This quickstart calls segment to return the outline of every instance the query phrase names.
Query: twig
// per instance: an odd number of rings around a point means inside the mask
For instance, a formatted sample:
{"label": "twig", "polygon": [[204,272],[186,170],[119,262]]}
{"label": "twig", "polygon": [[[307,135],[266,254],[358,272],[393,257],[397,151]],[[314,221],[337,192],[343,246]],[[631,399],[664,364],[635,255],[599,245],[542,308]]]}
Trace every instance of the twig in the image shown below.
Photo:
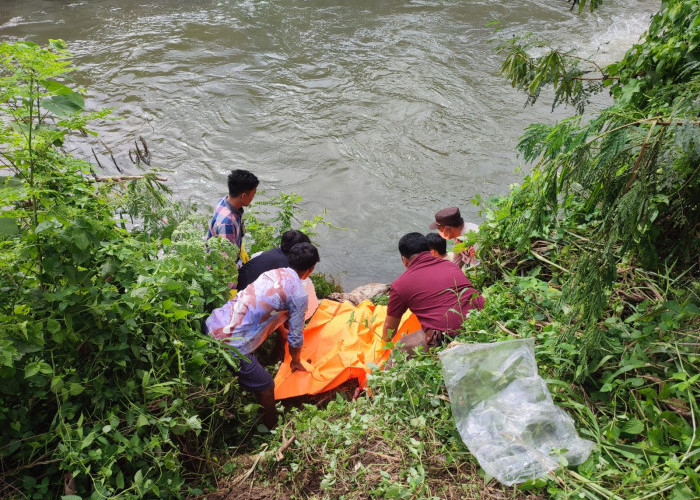
{"label": "twig", "polygon": [[[118,182],[125,181],[143,179],[149,176],[143,175],[137,175],[135,176],[110,176],[96,177],[95,180],[99,182]],[[168,181],[168,177],[161,177],[157,176],[152,179],[163,182]]]}
{"label": "twig", "polygon": [[597,492],[598,494],[602,494],[606,498],[618,500],[622,500],[622,498],[612,492],[597,484],[589,479],[582,476],[575,472],[576,471],[569,470],[568,473],[576,479],[581,482],[585,484],[590,488]]}
{"label": "twig", "polygon": [[[697,431],[697,427],[694,408],[693,403],[694,399],[688,386],[687,392],[689,399],[689,403],[691,414],[691,419],[693,431],[691,440],[687,450],[684,455],[680,461],[680,465],[687,460],[691,453],[692,448],[696,438]],[[676,344],[675,348],[682,371],[685,372],[685,368],[683,364],[682,357]]]}
{"label": "twig", "polygon": [[100,140],[101,143],[109,153],[112,160],[115,166],[120,173],[123,173],[122,169],[119,167],[115,159],[111,150],[104,142]]}
{"label": "twig", "polygon": [[642,145],[637,159],[633,168],[633,172],[624,189],[623,194],[627,193],[631,186],[637,175],[638,169],[640,165],[646,149],[652,136],[652,133],[657,123],[656,121],[653,121],[650,128],[646,138]]}
{"label": "twig", "polygon": [[140,140],[144,148],[144,151],[146,156],[150,156],[150,152],[148,150],[147,145],[145,139],[141,136],[139,136],[139,140]]}
{"label": "twig", "polygon": [[449,397],[444,395],[436,394],[428,392],[429,393],[426,393],[428,396],[437,398],[445,401],[449,403],[451,403],[451,401]]}
{"label": "twig", "polygon": [[513,332],[508,329],[498,321],[496,321],[496,325],[503,331],[508,334],[517,337],[519,337],[519,335]]}
{"label": "twig", "polygon": [[283,443],[281,447],[277,450],[276,455],[276,461],[278,462],[282,461],[284,457],[283,454],[287,449],[294,441],[296,439],[296,435],[293,432],[289,439],[285,439],[285,432],[283,428]]}
{"label": "twig", "polygon": [[604,132],[589,140],[585,144],[589,144],[601,138],[606,135],[621,129],[646,123],[653,123],[657,125],[663,126],[680,125],[687,123],[694,125],[700,125],[700,121],[687,120],[669,121],[664,121],[657,118],[645,118],[620,125]]}
{"label": "twig", "polygon": [[397,457],[389,456],[385,454],[369,450],[367,450],[366,453],[369,453],[380,457],[383,458],[388,461],[395,461],[400,459]]}
{"label": "twig", "polygon": [[94,156],[97,162],[98,166],[102,169],[104,169],[104,168],[101,164],[101,163],[98,158],[94,149],[95,148],[91,148]]}
{"label": "twig", "polygon": [[143,152],[139,147],[138,141],[135,141],[136,152],[135,152],[138,161],[141,161],[150,167],[150,158],[151,156],[146,143],[145,139],[141,136],[138,137],[143,147]]}
{"label": "twig", "polygon": [[551,266],[556,268],[568,274],[572,272],[567,269],[547,259],[531,249],[531,252],[533,256],[537,259],[550,265]]}
{"label": "twig", "polygon": [[651,281],[646,281],[646,283],[654,296],[656,297],[658,301],[663,301],[663,297],[656,287],[653,285]]}
{"label": "twig", "polygon": [[261,451],[256,458],[252,466],[243,474],[234,479],[231,483],[231,485],[235,485],[243,482],[252,474],[260,460],[264,457],[268,445],[266,442],[263,446]]}

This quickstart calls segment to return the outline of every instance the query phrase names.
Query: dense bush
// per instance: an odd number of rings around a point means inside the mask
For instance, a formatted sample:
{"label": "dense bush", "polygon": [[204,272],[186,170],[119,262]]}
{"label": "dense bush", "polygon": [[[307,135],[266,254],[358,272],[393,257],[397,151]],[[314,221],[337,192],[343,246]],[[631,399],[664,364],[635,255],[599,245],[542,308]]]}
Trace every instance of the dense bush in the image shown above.
{"label": "dense bush", "polygon": [[[518,147],[525,160],[536,163],[534,170],[497,210],[496,223],[489,227],[490,238],[522,250],[528,250],[534,238],[553,239],[565,246],[579,249],[569,263],[562,300],[570,305],[572,324],[584,326],[584,338],[575,357],[583,375],[602,357],[597,347],[605,339],[597,325],[605,313],[620,268],[630,264],[657,273],[680,277],[688,270],[697,275],[697,257],[700,247],[697,231],[700,223],[700,99],[700,3],[696,0],[665,0],[653,17],[646,37],[628,51],[623,60],[604,68],[559,49],[538,57],[528,55],[534,40],[511,40],[500,47],[507,55],[502,71],[515,86],[527,91],[531,102],[538,98],[542,87],[553,86],[556,103],[575,104],[580,112],[591,94],[609,89],[615,103],[588,121],[577,115],[553,125],[535,124],[527,128]],[[573,342],[576,328],[570,330],[569,342]]]}
{"label": "dense bush", "polygon": [[[83,113],[84,97],[66,83],[71,61],[62,42],[53,40],[46,48],[27,42],[0,45],[0,157],[3,164],[0,191],[0,470],[0,497],[46,498],[71,493],[87,498],[155,496],[176,497],[186,491],[184,480],[188,471],[203,471],[217,442],[249,426],[250,415],[245,410],[226,368],[233,362],[227,352],[200,331],[203,317],[225,299],[228,282],[235,278],[237,250],[224,240],[211,241],[208,254],[202,241],[207,222],[190,208],[169,201],[167,190],[151,173],[126,185],[106,179],[99,183],[90,164],[62,152],[61,145],[70,133],[86,130],[87,122],[108,112]],[[223,426],[224,420],[237,422],[237,426]]]}

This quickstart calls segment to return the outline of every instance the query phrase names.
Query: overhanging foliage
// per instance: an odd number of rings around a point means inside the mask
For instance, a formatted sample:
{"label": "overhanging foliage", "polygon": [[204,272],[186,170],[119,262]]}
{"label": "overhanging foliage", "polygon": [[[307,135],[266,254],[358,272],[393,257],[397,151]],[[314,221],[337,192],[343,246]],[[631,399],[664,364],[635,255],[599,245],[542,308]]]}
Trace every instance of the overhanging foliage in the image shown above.
{"label": "overhanging foliage", "polygon": [[578,115],[551,126],[536,124],[527,129],[518,147],[525,161],[536,163],[535,169],[514,192],[507,205],[498,209],[501,234],[506,240],[522,249],[528,248],[533,238],[546,237],[552,232],[586,233],[585,249],[573,263],[562,301],[572,307],[572,319],[583,324],[586,332],[580,357],[581,375],[585,375],[589,362],[599,355],[600,330],[596,325],[606,307],[620,264],[631,259],[652,272],[672,267],[674,273],[697,272],[697,256],[699,252],[700,200],[700,5],[696,0],[666,0],[653,18],[647,37],[627,52],[622,61],[601,69],[599,78],[585,78],[587,72],[579,67],[581,60],[556,51],[538,58],[528,57],[528,48],[515,41],[501,47],[509,53],[501,71],[515,86],[528,90],[530,102],[535,101],[544,85],[553,85],[556,103],[575,104],[581,112],[588,96],[609,87],[616,102],[586,123]]}

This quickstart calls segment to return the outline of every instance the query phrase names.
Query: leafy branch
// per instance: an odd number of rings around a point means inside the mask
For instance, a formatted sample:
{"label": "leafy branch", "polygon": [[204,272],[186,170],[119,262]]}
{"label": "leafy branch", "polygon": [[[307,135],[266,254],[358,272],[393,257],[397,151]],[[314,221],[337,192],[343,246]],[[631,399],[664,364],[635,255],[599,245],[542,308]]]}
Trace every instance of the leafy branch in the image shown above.
{"label": "leafy branch", "polygon": [[[578,115],[552,125],[531,124],[522,136],[518,149],[526,162],[535,162],[534,170],[509,198],[507,210],[501,210],[502,235],[522,250],[529,250],[532,239],[549,237],[553,232],[585,230],[590,241],[589,249],[572,260],[563,289],[562,302],[570,308],[572,325],[565,338],[570,342],[580,326],[583,330],[579,363],[582,377],[602,352],[602,331],[598,323],[607,307],[618,267],[624,262],[634,261],[651,272],[671,261],[689,265],[700,250],[696,233],[700,223],[700,209],[694,200],[700,199],[700,180],[698,176],[700,161],[700,74],[694,61],[700,40],[700,29],[697,24],[697,3],[689,0],[666,0],[653,19],[647,37],[631,49],[622,61],[604,68],[589,60],[555,50],[540,57],[531,57],[528,52],[537,45],[527,39],[514,39],[500,47],[507,55],[501,72],[512,84],[528,92],[528,102],[535,102],[544,86],[551,85],[555,92],[554,105],[564,103],[576,105],[580,114],[589,95],[609,85],[615,98],[615,104],[584,124]],[[585,76],[597,72],[596,78]]]}

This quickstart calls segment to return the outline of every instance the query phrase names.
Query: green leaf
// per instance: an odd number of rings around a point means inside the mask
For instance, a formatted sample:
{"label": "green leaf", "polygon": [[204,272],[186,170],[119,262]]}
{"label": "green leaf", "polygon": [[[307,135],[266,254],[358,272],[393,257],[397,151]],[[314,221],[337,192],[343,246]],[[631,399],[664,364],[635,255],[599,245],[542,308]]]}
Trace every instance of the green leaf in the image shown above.
{"label": "green leaf", "polygon": [[33,376],[39,373],[40,368],[40,364],[36,362],[31,362],[26,365],[25,370],[25,379]]}
{"label": "green leaf", "polygon": [[73,92],[69,94],[62,94],[53,96],[47,99],[42,100],[41,104],[43,108],[59,116],[65,116],[77,113],[84,110],[85,105],[83,96],[77,93]]}
{"label": "green leaf", "polygon": [[13,236],[19,233],[19,230],[16,218],[5,217],[1,217],[0,220],[0,235],[8,237]]}
{"label": "green leaf", "polygon": [[81,449],[84,449],[92,444],[95,438],[95,432],[91,432],[82,440],[81,445]]}
{"label": "green leaf", "polygon": [[639,92],[641,85],[640,80],[636,79],[630,81],[623,87],[621,96],[620,100],[624,103],[629,103],[633,99],[634,95]]}
{"label": "green leaf", "polygon": [[50,47],[56,50],[62,51],[66,50],[66,46],[65,41],[64,41],[60,39],[49,39],[49,43]]}
{"label": "green leaf", "polygon": [[56,333],[60,330],[61,326],[59,322],[57,320],[53,319],[49,319],[47,322],[46,327],[48,331],[52,333]]}
{"label": "green leaf", "polygon": [[196,415],[189,417],[186,421],[187,426],[191,429],[196,430],[201,430],[201,422],[198,417],[199,416]]}
{"label": "green leaf", "polygon": [[192,313],[191,311],[180,309],[175,309],[173,312],[173,316],[175,320],[179,320],[184,318]]}
{"label": "green leaf", "polygon": [[40,223],[36,226],[35,231],[36,233],[40,233],[44,231],[55,227],[58,223],[54,220],[47,220]]}
{"label": "green leaf", "polygon": [[65,85],[61,83],[54,80],[43,80],[39,83],[46,88],[46,90],[53,94],[58,95],[65,95],[70,94],[75,92],[72,89]]}
{"label": "green leaf", "polygon": [[636,435],[642,433],[644,430],[644,423],[637,419],[632,419],[622,425],[621,430],[626,433]]}
{"label": "green leaf", "polygon": [[136,426],[138,428],[149,425],[149,423],[148,419],[144,414],[140,414],[137,420]]}
{"label": "green leaf", "polygon": [[73,243],[75,244],[77,248],[83,251],[87,249],[90,243],[87,235],[83,232],[77,232],[73,234],[72,239]]}
{"label": "green leaf", "polygon": [[69,390],[70,395],[74,395],[73,396],[81,394],[85,389],[85,387],[77,383],[72,382],[68,384]]}
{"label": "green leaf", "polygon": [[51,383],[50,387],[52,391],[56,393],[62,389],[64,385],[63,378],[59,376],[55,377],[53,377]]}

